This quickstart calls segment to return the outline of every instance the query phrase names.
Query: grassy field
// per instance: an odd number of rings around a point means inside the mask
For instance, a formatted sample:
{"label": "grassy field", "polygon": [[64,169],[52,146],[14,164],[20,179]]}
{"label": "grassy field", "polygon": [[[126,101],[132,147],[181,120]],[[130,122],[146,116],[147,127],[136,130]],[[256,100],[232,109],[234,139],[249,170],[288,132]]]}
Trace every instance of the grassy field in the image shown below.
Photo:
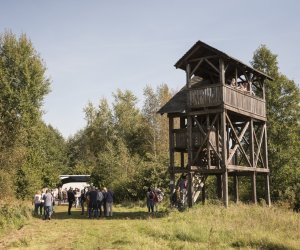
{"label": "grassy field", "polygon": [[56,206],[52,221],[44,221],[39,218],[30,218],[23,226],[5,233],[0,237],[0,249],[104,249],[300,249],[300,214],[274,207],[270,208],[248,205],[232,205],[227,209],[217,205],[200,205],[181,213],[175,210],[161,212],[153,216],[149,216],[145,211],[145,208],[116,206],[112,218],[90,220],[85,216],[81,216],[79,209],[74,211],[71,216],[67,216],[67,206]]}

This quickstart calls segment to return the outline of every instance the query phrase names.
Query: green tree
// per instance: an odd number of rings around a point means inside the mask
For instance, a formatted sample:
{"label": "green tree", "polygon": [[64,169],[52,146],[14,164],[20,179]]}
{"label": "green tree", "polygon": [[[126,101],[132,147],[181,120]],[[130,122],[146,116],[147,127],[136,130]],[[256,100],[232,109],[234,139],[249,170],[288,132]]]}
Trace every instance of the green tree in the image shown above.
{"label": "green tree", "polygon": [[139,109],[136,107],[137,103],[137,99],[132,92],[127,90],[123,92],[121,90],[117,90],[117,94],[113,94],[114,100],[113,107],[114,127],[115,125],[116,136],[122,139],[128,148],[129,152],[133,155],[136,153],[143,157],[149,150],[150,145],[147,140],[149,137],[149,128],[146,123],[146,122]]}
{"label": "green tree", "polygon": [[294,81],[289,79],[284,75],[279,72],[277,57],[277,55],[273,54],[265,45],[261,45],[255,52],[251,63],[253,67],[271,76],[275,80],[271,81],[266,81],[266,97],[267,107],[268,129],[268,145],[269,163],[271,174],[271,188],[273,199],[281,199],[285,197],[286,191],[296,186],[299,181],[300,175],[300,92],[299,88]]}
{"label": "green tree", "polygon": [[45,75],[46,68],[42,60],[34,48],[30,40],[23,34],[18,38],[10,32],[6,32],[0,36],[0,101],[0,147],[13,146],[17,139],[23,143],[27,136],[30,132],[30,128],[41,118],[42,112],[41,108],[44,96],[49,92],[50,81]]}
{"label": "green tree", "polygon": [[144,89],[144,93],[145,99],[142,112],[148,124],[149,130],[150,131],[148,140],[151,146],[151,152],[155,158],[164,157],[168,156],[169,144],[168,117],[159,115],[157,112],[172,96],[171,92],[166,84],[163,84],[157,87],[155,92],[152,87],[148,86]]}
{"label": "green tree", "polygon": [[[50,90],[50,81],[45,74],[46,68],[42,60],[25,34],[17,37],[10,32],[6,32],[0,36],[0,113],[1,117],[0,124],[0,149],[1,147],[0,159],[2,163],[0,167],[0,171],[6,174],[6,182],[12,184],[11,189],[16,191],[18,197],[23,198],[30,197],[36,190],[46,186],[54,187],[58,182],[58,177],[59,173],[64,172],[67,161],[64,139],[57,130],[50,126],[45,125],[42,119],[42,106],[44,97]],[[9,175],[14,182],[7,180]]]}

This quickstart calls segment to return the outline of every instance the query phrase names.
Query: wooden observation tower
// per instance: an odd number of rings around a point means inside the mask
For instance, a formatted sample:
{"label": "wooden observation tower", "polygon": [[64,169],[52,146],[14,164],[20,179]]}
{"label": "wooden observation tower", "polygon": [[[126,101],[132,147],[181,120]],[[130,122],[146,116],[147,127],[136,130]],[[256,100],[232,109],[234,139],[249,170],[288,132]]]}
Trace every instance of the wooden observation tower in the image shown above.
{"label": "wooden observation tower", "polygon": [[[265,79],[272,80],[269,76],[214,48],[202,42],[198,41],[174,66],[186,72],[186,85],[157,112],[161,114],[167,113],[169,120],[169,136],[170,158],[169,172],[171,180],[170,185],[171,193],[173,193],[179,175],[187,177],[187,203],[191,208],[201,194],[203,200],[205,196],[205,181],[208,175],[216,176],[216,190],[219,198],[223,200],[225,207],[228,207],[228,178],[232,178],[235,201],[239,200],[239,176],[249,176],[251,181],[252,202],[257,203],[256,180],[257,175],[263,175],[265,200],[269,206],[270,204],[269,174],[267,148],[266,107],[265,96]],[[175,167],[175,158],[179,159],[177,165]]]}

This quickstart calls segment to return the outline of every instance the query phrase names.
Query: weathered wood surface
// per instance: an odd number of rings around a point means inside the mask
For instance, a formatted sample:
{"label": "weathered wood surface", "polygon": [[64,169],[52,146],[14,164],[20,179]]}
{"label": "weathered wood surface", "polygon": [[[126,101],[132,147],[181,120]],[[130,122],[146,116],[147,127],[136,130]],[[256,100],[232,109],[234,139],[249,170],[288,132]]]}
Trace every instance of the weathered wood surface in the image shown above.
{"label": "weathered wood surface", "polygon": [[224,86],[224,102],[225,104],[239,109],[240,110],[254,114],[262,117],[266,117],[266,108],[265,101],[262,99],[253,95],[250,95],[250,92],[246,91],[241,91],[237,89],[232,88],[228,86]]}
{"label": "weathered wood surface", "polygon": [[214,106],[220,105],[222,102],[222,86],[220,85],[213,85],[210,87],[206,87],[208,86],[201,88],[193,89],[189,91],[189,103],[188,105],[192,108],[196,108]]}
{"label": "weathered wood surface", "polygon": [[[172,140],[174,141],[174,148],[179,149],[187,149],[187,129],[185,128],[181,128],[183,129],[173,129],[173,136]],[[197,148],[198,147],[200,146],[205,139],[205,135],[202,134],[197,128],[193,128],[192,131],[192,146]],[[216,146],[216,132],[213,130],[211,130],[209,134],[209,140],[208,140],[215,148]]]}
{"label": "weathered wood surface", "polygon": [[218,84],[216,85],[206,86],[201,88],[191,89],[189,91],[189,101],[188,105],[192,108],[200,108],[216,106],[220,105],[223,103],[226,105],[236,109],[237,111],[241,111],[261,117],[266,117],[266,106],[264,100],[251,94],[247,91],[242,91],[237,89],[226,85],[224,86]]}

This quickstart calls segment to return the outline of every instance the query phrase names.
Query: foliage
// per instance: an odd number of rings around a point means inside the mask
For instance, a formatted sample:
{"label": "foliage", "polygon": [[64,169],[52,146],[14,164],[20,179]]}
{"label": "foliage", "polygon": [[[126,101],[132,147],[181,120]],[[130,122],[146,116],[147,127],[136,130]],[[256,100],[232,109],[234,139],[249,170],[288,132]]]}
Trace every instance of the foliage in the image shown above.
{"label": "foliage", "polygon": [[266,82],[266,96],[267,106],[268,128],[268,143],[269,165],[271,172],[271,184],[272,198],[276,200],[283,199],[290,188],[294,186],[299,182],[300,174],[300,92],[299,88],[294,81],[289,79],[284,75],[279,72],[277,57],[264,44],[255,51],[252,63],[253,67],[271,76],[275,80]]}
{"label": "foliage", "polygon": [[4,174],[0,181],[0,187],[7,190],[3,196],[10,195],[15,192],[19,198],[31,197],[36,190],[46,186],[54,186],[58,178],[57,173],[62,172],[66,161],[66,156],[64,148],[65,142],[59,132],[50,126],[46,126],[42,120],[42,104],[44,97],[50,90],[50,80],[45,76],[46,68],[42,60],[25,34],[23,34],[18,38],[10,32],[6,32],[0,36],[0,114],[1,118],[0,123],[0,171]]}
{"label": "foliage", "polygon": [[162,84],[154,91],[152,87],[148,86],[144,89],[144,93],[145,99],[142,111],[145,118],[148,124],[149,128],[149,140],[152,150],[150,151],[155,157],[159,157],[161,155],[167,155],[169,149],[168,138],[169,134],[168,129],[168,117],[159,115],[157,112],[172,96],[170,90],[166,84]]}
{"label": "foliage", "polygon": [[30,218],[31,216],[31,210],[30,206],[27,205],[29,204],[19,202],[11,199],[12,200],[4,201],[2,200],[1,204],[0,202],[0,236],[1,236],[8,231],[8,230],[22,227]]}
{"label": "foliage", "polygon": [[21,35],[18,39],[12,32],[7,32],[0,36],[0,89],[1,87],[0,98],[1,102],[0,109],[0,117],[1,115],[0,128],[1,135],[0,144],[1,147],[13,146],[16,141],[22,142],[30,132],[31,126],[40,119],[42,113],[41,109],[43,98],[49,91],[49,87],[50,83],[49,79],[45,77],[46,68],[38,54],[35,50],[30,40],[25,35]]}
{"label": "foliage", "polygon": [[90,173],[92,178],[92,183],[97,186],[104,187],[109,187],[113,189],[116,195],[117,201],[126,200],[135,200],[144,199],[146,189],[150,186],[166,187],[167,177],[166,171],[168,151],[168,130],[167,119],[156,114],[159,107],[167,101],[170,95],[169,88],[165,85],[161,85],[155,93],[149,85],[145,91],[146,100],[142,112],[137,106],[137,98],[128,90],[123,91],[119,90],[113,94],[114,100],[110,109],[106,99],[101,99],[97,108],[90,102],[84,110],[87,123],[86,127],[68,141],[68,151],[70,172],[80,174]]}

